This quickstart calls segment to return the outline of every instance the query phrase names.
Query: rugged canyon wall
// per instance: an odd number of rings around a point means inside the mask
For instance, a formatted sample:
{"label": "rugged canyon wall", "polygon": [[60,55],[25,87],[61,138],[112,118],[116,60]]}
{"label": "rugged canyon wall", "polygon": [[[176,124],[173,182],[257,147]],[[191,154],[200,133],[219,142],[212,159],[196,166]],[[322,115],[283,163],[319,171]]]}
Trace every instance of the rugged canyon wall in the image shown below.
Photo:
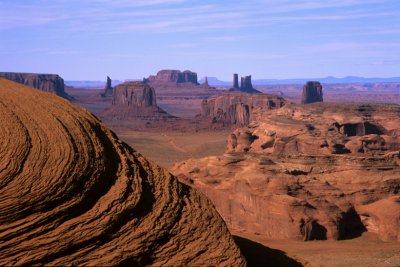
{"label": "rugged canyon wall", "polygon": [[32,87],[38,89],[42,91],[49,92],[68,99],[69,97],[64,90],[64,81],[59,75],[53,74],[46,74],[24,73],[0,72],[0,77]]}
{"label": "rugged canyon wall", "polygon": [[320,83],[321,82],[313,81],[309,81],[304,85],[302,95],[302,101],[301,99],[302,104],[307,104],[317,102],[323,102],[323,96],[322,87]]}
{"label": "rugged canyon wall", "polygon": [[366,231],[374,233],[383,240],[400,240],[400,139],[400,105],[366,105],[319,103],[312,105],[286,105],[279,109],[273,110],[260,108],[253,111],[253,122],[246,127],[237,129],[229,135],[226,154],[219,156],[185,161],[174,166],[173,173],[202,191],[212,199],[219,211],[232,229],[240,229],[275,239],[319,240],[334,239],[346,239],[359,236]]}
{"label": "rugged canyon wall", "polygon": [[261,107],[265,107],[270,109],[281,108],[286,102],[283,98],[271,95],[263,94],[252,95],[237,93],[229,93],[206,100],[203,100],[201,108],[201,116],[210,119],[212,123],[224,126],[236,125],[243,126],[249,124],[252,120],[252,112],[254,108]]}
{"label": "rugged canyon wall", "polygon": [[[0,204],[0,266],[37,265],[65,266],[69,265],[102,266],[178,266],[182,265],[195,266],[212,265],[245,266],[244,261],[225,224],[208,199],[190,187],[181,183],[166,170],[150,162],[139,153],[122,142],[93,115],[61,98],[0,78],[0,129],[0,139],[3,145],[0,150],[0,193],[2,200]],[[148,98],[144,106],[154,102]]]}

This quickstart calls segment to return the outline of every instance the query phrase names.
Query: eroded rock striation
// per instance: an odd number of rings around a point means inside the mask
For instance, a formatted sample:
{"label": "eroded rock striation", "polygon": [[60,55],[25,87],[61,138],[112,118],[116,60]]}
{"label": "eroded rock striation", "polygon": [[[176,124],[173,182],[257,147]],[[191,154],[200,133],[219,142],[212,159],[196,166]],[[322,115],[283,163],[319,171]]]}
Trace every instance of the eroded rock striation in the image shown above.
{"label": "eroded rock striation", "polygon": [[33,265],[142,266],[146,265],[167,266],[189,265],[193,266],[214,265],[243,266],[244,261],[225,225],[209,200],[192,188],[181,183],[164,169],[153,164],[120,140],[93,115],[62,99],[0,78],[0,139],[3,144],[0,149],[0,266]]}
{"label": "eroded rock striation", "polygon": [[304,85],[302,95],[302,101],[301,99],[302,104],[307,104],[317,102],[323,102],[323,98],[322,85],[319,83],[321,82],[313,81],[309,81]]}
{"label": "eroded rock striation", "polygon": [[65,93],[64,88],[64,81],[59,75],[53,74],[46,74],[24,73],[0,72],[0,77],[32,87],[38,89],[42,91],[53,93],[59,96],[69,99],[70,97]]}
{"label": "eroded rock striation", "polygon": [[368,105],[319,103],[312,105],[286,105],[280,109],[272,110],[259,108],[253,111],[253,122],[246,127],[235,130],[228,138],[227,153],[222,156],[190,160],[175,165],[173,173],[205,192],[212,200],[230,227],[260,234],[269,238],[310,240],[343,239],[356,237],[367,231],[377,234],[382,240],[400,240],[400,120],[400,105]]}
{"label": "eroded rock striation", "polygon": [[261,107],[265,107],[271,109],[282,107],[286,102],[283,98],[266,94],[251,95],[239,93],[230,93],[206,100],[203,100],[202,105],[201,116],[210,119],[212,123],[224,126],[236,125],[243,126],[249,124],[252,120],[252,112],[254,108]]}
{"label": "eroded rock striation", "polygon": [[197,77],[197,73],[187,70],[186,70],[182,72],[179,70],[160,70],[155,76],[153,75],[149,76],[145,81],[151,83],[191,83],[197,85],[198,85]]}

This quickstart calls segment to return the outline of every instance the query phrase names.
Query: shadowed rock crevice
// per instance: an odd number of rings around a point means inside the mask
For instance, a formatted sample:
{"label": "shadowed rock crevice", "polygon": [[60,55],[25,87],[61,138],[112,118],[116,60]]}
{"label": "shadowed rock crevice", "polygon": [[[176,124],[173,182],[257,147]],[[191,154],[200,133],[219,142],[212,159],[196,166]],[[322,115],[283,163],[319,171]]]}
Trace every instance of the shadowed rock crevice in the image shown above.
{"label": "shadowed rock crevice", "polygon": [[295,260],[287,256],[286,253],[280,250],[274,249],[269,248],[259,243],[240,236],[234,236],[234,240],[239,247],[243,255],[247,262],[249,267],[263,266],[268,267],[302,267],[303,265]]}

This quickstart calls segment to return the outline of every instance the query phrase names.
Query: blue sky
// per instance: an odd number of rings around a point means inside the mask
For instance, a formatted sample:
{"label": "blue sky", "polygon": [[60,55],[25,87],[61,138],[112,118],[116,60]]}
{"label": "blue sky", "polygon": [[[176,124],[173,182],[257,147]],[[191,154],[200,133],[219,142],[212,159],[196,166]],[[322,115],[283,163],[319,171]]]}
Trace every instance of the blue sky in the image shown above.
{"label": "blue sky", "polygon": [[107,74],[114,79],[144,78],[162,69],[187,69],[197,72],[199,76],[215,76],[223,80],[231,80],[233,72],[243,76],[252,74],[254,78],[306,78],[332,76],[341,77],[351,75],[370,77],[383,77],[400,76],[400,0],[250,0],[244,1],[146,0],[0,0],[0,71],[59,73],[65,80],[104,80]]}

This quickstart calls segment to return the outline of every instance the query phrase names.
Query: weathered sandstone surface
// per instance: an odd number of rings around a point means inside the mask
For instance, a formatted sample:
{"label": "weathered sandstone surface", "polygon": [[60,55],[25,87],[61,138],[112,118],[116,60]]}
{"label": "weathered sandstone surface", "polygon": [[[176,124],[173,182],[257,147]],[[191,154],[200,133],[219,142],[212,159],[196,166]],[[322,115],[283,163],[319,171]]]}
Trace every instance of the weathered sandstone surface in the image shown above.
{"label": "weathered sandstone surface", "polygon": [[121,141],[94,116],[86,111],[62,99],[4,79],[0,79],[0,139],[2,143],[0,152],[0,266],[34,265],[143,266],[147,265],[166,266],[193,266],[214,265],[241,266],[245,264],[223,221],[209,200],[192,188],[181,183],[165,170],[148,161],[137,152]]}
{"label": "weathered sandstone surface", "polygon": [[304,85],[302,94],[302,98],[301,102],[304,104],[307,104],[317,102],[323,102],[323,96],[322,87],[320,83],[321,82],[313,81],[309,81]]}
{"label": "weathered sandstone surface", "polygon": [[0,72],[0,77],[32,87],[33,87],[42,91],[53,93],[57,95],[69,99],[68,95],[64,92],[64,81],[59,75],[53,74],[45,74],[23,73]]}
{"label": "weathered sandstone surface", "polygon": [[400,240],[400,105],[364,105],[316,103],[302,106],[286,105],[280,109],[272,110],[259,108],[253,111],[253,122],[247,127],[235,130],[228,138],[227,153],[222,156],[185,161],[174,166],[173,173],[205,192],[212,200],[230,227],[264,235],[270,238],[310,240],[343,239],[356,237],[366,231],[375,233],[383,240]]}
{"label": "weathered sandstone surface", "polygon": [[284,99],[276,96],[265,94],[259,94],[251,95],[239,93],[229,93],[206,100],[202,100],[202,105],[201,116],[210,120],[213,124],[225,126],[234,125],[244,126],[249,124],[253,118],[253,109],[260,107],[264,107],[270,109],[281,108],[286,102]]}

